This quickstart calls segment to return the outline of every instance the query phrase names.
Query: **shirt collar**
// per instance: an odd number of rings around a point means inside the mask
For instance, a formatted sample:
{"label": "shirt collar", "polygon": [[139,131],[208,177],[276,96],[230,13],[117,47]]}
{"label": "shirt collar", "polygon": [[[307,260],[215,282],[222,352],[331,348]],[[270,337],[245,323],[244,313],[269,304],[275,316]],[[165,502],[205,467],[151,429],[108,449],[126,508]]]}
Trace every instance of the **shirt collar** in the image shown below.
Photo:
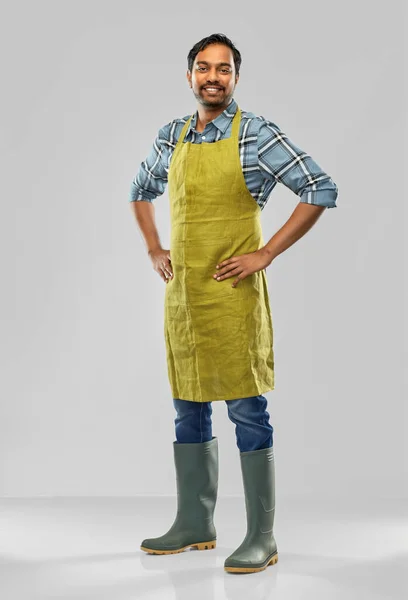
{"label": "shirt collar", "polygon": [[[224,134],[236,113],[238,107],[236,101],[232,98],[230,103],[223,112],[210,122],[218,128],[222,134]],[[198,110],[193,115],[189,125],[186,132],[186,138],[189,134],[191,129],[196,127],[197,117]]]}

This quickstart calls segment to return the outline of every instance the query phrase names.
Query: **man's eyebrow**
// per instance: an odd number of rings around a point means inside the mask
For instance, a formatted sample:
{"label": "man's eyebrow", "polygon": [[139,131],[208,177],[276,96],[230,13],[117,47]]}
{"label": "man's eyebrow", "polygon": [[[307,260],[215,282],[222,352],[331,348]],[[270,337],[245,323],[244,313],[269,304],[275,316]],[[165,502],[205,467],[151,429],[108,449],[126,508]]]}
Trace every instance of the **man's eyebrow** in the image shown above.
{"label": "man's eyebrow", "polygon": [[[218,66],[224,65],[232,67],[232,65],[230,63],[226,62],[225,62],[214,63],[220,65]],[[196,62],[198,63],[196,64],[204,64],[208,65],[209,63],[206,61],[201,60]]]}

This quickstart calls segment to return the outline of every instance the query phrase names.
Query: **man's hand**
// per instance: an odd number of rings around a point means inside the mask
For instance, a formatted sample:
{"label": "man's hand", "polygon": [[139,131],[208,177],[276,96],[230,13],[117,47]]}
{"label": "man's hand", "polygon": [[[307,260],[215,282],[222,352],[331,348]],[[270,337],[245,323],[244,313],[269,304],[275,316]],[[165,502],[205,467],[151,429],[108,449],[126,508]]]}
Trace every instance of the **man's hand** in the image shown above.
{"label": "man's hand", "polygon": [[159,273],[161,277],[166,283],[173,278],[173,272],[171,264],[170,251],[160,248],[153,250],[149,251],[148,254],[151,258],[154,270]]}
{"label": "man's hand", "polygon": [[235,288],[239,281],[256,272],[263,270],[272,262],[270,254],[262,248],[252,253],[232,257],[219,263],[216,267],[218,271],[213,277],[218,281],[235,276],[236,277],[231,286]]}

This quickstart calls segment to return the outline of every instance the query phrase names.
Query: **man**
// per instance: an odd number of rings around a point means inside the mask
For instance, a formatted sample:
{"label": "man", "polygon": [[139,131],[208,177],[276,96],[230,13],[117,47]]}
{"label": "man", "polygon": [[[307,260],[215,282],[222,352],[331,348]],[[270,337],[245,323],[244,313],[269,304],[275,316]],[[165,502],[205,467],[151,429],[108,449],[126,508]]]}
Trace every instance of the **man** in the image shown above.
{"label": "man", "polygon": [[[188,55],[187,81],[198,103],[195,115],[175,119],[160,129],[150,153],[133,181],[129,199],[154,269],[166,283],[165,297],[164,328],[169,379],[176,411],[174,453],[177,483],[178,509],[173,525],[163,536],[143,540],[141,550],[154,554],[178,553],[187,548],[210,549],[216,546],[216,532],[213,521],[218,481],[218,439],[212,436],[211,401],[225,400],[230,420],[235,424],[244,486],[248,531],[242,543],[225,561],[224,567],[227,572],[258,572],[278,561],[277,547],[273,532],[275,500],[275,481],[272,427],[263,393],[274,389],[273,331],[266,275],[266,269],[274,259],[308,231],[326,208],[336,207],[337,185],[307,154],[294,145],[275,123],[238,108],[233,96],[239,77],[241,54],[225,35],[214,34],[197,42]],[[278,180],[300,196],[300,202],[285,225],[265,245],[262,234],[260,213]],[[154,219],[153,201],[169,184],[171,227],[170,251],[162,248]]]}

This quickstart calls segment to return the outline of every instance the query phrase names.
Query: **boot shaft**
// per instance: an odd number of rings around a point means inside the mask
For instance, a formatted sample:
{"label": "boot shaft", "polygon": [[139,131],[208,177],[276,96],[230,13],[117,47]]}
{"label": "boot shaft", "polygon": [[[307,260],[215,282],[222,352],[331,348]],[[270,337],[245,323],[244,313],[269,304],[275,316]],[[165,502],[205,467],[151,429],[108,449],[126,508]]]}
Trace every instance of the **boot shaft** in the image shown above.
{"label": "boot shaft", "polygon": [[200,519],[209,517],[213,513],[217,498],[218,490],[219,465],[218,456],[218,439],[214,437],[210,441],[202,443],[180,444],[174,441],[174,458],[176,470],[176,480],[178,504],[178,512],[185,515],[191,513],[191,507],[195,506],[196,518],[192,513],[191,517]]}
{"label": "boot shaft", "polygon": [[256,537],[260,534],[272,534],[273,530],[275,510],[275,468],[273,447],[264,449],[240,453],[242,476],[245,495],[245,501],[247,520],[247,537]]}

